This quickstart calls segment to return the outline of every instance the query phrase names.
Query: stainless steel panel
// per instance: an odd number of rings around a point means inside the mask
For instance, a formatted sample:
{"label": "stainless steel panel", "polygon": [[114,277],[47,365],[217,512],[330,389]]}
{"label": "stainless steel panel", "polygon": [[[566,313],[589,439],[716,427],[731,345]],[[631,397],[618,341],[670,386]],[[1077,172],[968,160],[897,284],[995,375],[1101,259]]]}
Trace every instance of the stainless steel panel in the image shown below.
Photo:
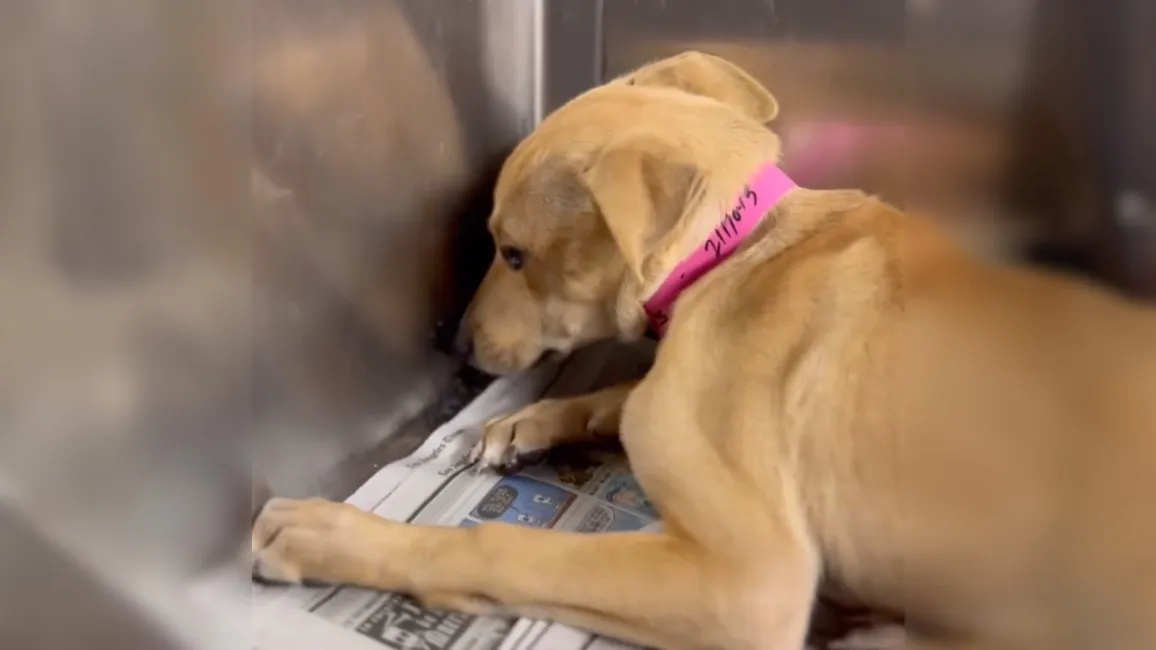
{"label": "stainless steel panel", "polygon": [[[933,210],[980,252],[1066,264],[1141,294],[1155,295],[1156,271],[1152,218],[1127,216],[1152,213],[1152,151],[1150,109],[1155,79],[1144,70],[1156,26],[1149,3],[1139,0],[1088,3],[1077,0],[934,0],[859,2],[852,0],[725,0],[706,6],[692,0],[621,0],[600,3],[601,24],[575,19],[571,29],[582,28],[601,43],[602,79],[620,74],[648,60],[693,47],[720,54],[747,68],[778,96],[784,111],[774,126],[787,141],[787,164],[805,183],[815,186],[861,186],[913,207]],[[861,144],[832,160],[813,161],[813,135],[832,131],[833,125],[857,130]],[[561,3],[546,3],[547,10],[562,13]],[[1120,203],[1127,226],[1119,226]],[[553,106],[567,98],[552,97]]]}
{"label": "stainless steel panel", "polygon": [[[81,650],[89,648],[119,648],[127,650],[174,650],[179,647],[124,600],[86,572],[62,550],[56,548],[18,514],[0,505],[0,605],[0,647],[13,649],[26,648],[51,648],[55,650]],[[83,607],[70,608],[62,615],[60,598],[62,594],[72,594],[71,599],[83,603]]]}
{"label": "stainless steel panel", "polygon": [[538,89],[536,93],[536,121],[578,94],[602,82],[603,62],[602,29],[604,25],[602,0],[571,2],[552,0],[535,0],[534,4],[538,7],[537,35],[538,59]]}
{"label": "stainless steel panel", "polygon": [[450,323],[489,256],[482,224],[486,213],[484,179],[507,148],[531,127],[533,119],[533,9],[505,1],[478,3],[260,0],[254,4],[252,49],[253,173],[264,201],[258,208],[265,276],[273,282],[260,328],[273,364],[267,372],[282,379],[296,434],[286,437],[283,428],[259,456],[275,491],[317,492],[303,477],[330,468],[353,450],[363,451],[427,406],[446,385],[455,366],[430,348],[430,330],[438,320]]}
{"label": "stainless steel panel", "polygon": [[[437,348],[492,257],[484,227],[491,179],[504,153],[533,126],[539,93],[538,7],[520,0],[262,0],[219,2],[28,0],[0,7],[0,343],[0,498],[19,503],[36,524],[126,593],[153,605],[186,575],[222,553],[235,551],[249,513],[249,460],[277,493],[342,496],[379,465],[405,452],[485,381],[456,373],[459,360]],[[0,639],[32,634],[28,621],[4,619]],[[88,607],[80,590],[57,605],[60,611]],[[46,560],[15,549],[28,574]],[[193,618],[180,614],[166,623],[188,625]]]}

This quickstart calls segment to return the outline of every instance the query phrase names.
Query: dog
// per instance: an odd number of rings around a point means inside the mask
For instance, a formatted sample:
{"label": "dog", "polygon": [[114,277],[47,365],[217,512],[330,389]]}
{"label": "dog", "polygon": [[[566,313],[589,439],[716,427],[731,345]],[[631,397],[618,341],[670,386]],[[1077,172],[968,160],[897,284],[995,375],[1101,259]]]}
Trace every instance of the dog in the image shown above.
{"label": "dog", "polygon": [[657,61],[581,95],[550,115],[512,152],[499,177],[489,226],[498,252],[462,323],[475,366],[495,374],[512,373],[602,339],[635,340],[654,330],[662,336],[653,366],[642,380],[574,398],[544,401],[488,423],[473,456],[485,467],[509,470],[552,446],[617,436],[664,525],[660,532],[588,535],[493,524],[467,529],[397,524],[336,502],[273,499],[261,510],[252,531],[253,575],[271,581],[346,583],[413,594],[428,605],[472,613],[540,617],[656,648],[801,649],[817,591],[906,615],[909,648],[1156,648],[1156,524],[1145,496],[1156,493],[1156,311],[1076,279],[982,262],[963,252],[932,220],[906,213],[858,190],[814,191],[795,186],[777,168],[780,140],[768,126],[779,112],[776,98],[738,66],[710,54],[691,52]]}

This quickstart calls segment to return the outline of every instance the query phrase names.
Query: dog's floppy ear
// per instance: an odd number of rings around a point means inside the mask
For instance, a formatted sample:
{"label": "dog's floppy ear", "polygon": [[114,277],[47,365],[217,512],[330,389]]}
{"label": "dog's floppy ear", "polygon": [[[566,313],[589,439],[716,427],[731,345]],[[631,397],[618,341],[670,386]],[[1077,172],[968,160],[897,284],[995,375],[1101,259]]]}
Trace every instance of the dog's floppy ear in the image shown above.
{"label": "dog's floppy ear", "polygon": [[701,176],[695,166],[677,161],[667,147],[650,137],[633,137],[608,147],[593,158],[583,173],[583,179],[617,245],[631,270],[641,281],[645,278],[643,265],[648,254],[663,236],[670,231],[694,202],[694,196],[701,191]]}
{"label": "dog's floppy ear", "polygon": [[650,63],[620,79],[623,83],[634,85],[672,87],[688,93],[711,98],[734,107],[763,123],[773,120],[779,112],[778,102],[767,89],[743,69],[721,57],[697,51],[690,51]]}

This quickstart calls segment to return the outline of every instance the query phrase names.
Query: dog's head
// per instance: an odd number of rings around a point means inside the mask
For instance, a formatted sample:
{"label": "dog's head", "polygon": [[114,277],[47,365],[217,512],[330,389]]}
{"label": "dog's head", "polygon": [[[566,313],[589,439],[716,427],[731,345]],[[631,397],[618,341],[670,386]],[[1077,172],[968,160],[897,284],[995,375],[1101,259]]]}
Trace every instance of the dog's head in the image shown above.
{"label": "dog's head", "polygon": [[652,63],[579,96],[549,116],[512,154],[502,169],[495,191],[495,207],[488,224],[496,246],[496,256],[463,321],[460,341],[471,349],[473,364],[496,375],[524,369],[549,352],[565,354],[590,342],[618,337],[629,340],[643,335],[646,321],[641,306],[683,239],[694,238],[698,222],[713,224],[756,166],[778,157],[778,140],[765,126],[779,111],[774,97],[743,70],[720,58],[695,51]]}

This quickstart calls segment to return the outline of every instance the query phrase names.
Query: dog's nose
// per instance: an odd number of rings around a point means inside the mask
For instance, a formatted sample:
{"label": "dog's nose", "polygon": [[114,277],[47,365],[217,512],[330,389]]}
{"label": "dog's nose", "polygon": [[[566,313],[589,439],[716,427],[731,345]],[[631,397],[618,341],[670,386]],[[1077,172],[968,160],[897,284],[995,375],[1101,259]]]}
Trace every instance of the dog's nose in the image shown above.
{"label": "dog's nose", "polygon": [[459,354],[469,368],[476,370],[480,370],[476,355],[476,349],[472,337],[461,337],[458,347]]}
{"label": "dog's nose", "polygon": [[473,338],[466,328],[462,326],[455,337],[454,348],[458,354],[468,358],[472,357],[473,350],[474,346],[473,342]]}

